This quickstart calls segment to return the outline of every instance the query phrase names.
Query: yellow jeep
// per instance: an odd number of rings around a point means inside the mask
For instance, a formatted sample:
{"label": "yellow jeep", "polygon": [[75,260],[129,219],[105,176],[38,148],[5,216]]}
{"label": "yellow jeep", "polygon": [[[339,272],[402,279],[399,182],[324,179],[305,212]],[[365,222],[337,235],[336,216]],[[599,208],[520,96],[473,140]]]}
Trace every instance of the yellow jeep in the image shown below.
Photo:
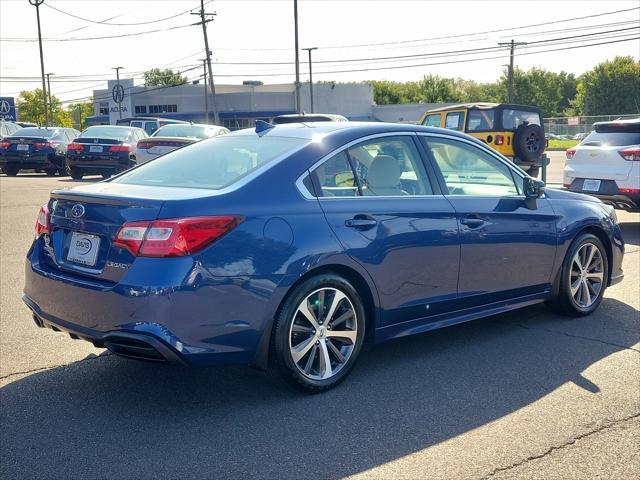
{"label": "yellow jeep", "polygon": [[421,119],[419,124],[461,131],[479,139],[503,155],[507,157],[533,177],[537,177],[542,163],[549,160],[543,155],[546,141],[544,132],[542,112],[537,107],[520,105],[493,103],[466,103],[428,110]]}

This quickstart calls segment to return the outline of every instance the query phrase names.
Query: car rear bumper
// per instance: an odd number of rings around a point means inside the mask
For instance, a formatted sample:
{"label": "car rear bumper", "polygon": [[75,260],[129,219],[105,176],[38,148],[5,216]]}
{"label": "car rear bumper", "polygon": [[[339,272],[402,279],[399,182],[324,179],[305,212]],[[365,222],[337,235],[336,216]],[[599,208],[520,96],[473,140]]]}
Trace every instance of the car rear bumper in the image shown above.
{"label": "car rear bumper", "polygon": [[629,193],[621,192],[619,187],[615,180],[601,180],[600,188],[597,192],[584,190],[583,186],[585,178],[575,178],[569,186],[567,190],[574,192],[586,194],[596,197],[615,208],[632,211],[640,210],[640,193]]}
{"label": "car rear bumper", "polygon": [[39,324],[68,332],[77,337],[108,348],[117,354],[137,358],[123,345],[118,346],[114,340],[130,338],[151,349],[150,354],[159,353],[161,361],[199,366],[231,364],[255,364],[259,348],[282,295],[278,286],[281,276],[266,277],[215,277],[203,271],[198,262],[188,256],[177,259],[147,259],[131,266],[119,283],[103,282],[61,270],[39,261],[38,244],[43,240],[37,239],[28,254],[25,269],[24,301],[35,315]]}
{"label": "car rear bumper", "polygon": [[22,169],[34,169],[59,168],[63,168],[65,163],[64,157],[44,154],[42,155],[34,155],[24,156],[18,155],[4,154],[0,156],[0,168],[7,167],[14,167]]}
{"label": "car rear bumper", "polygon": [[112,173],[125,170],[132,166],[132,160],[127,156],[105,156],[92,158],[84,155],[67,155],[67,165],[71,168],[80,168],[86,173],[103,173],[110,172]]}

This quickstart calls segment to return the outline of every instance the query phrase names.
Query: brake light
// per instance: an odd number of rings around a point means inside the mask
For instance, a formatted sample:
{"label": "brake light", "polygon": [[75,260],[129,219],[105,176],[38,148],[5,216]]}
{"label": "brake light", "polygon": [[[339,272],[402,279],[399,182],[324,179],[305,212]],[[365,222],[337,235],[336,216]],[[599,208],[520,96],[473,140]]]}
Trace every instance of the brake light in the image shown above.
{"label": "brake light", "polygon": [[11,142],[7,141],[0,141],[0,148],[9,148],[11,146]]}
{"label": "brake light", "polygon": [[504,136],[502,135],[496,135],[495,138],[495,145],[503,145],[504,143]]}
{"label": "brake light", "polygon": [[631,194],[635,194],[640,193],[640,189],[626,188],[619,188],[619,192],[622,193]]}
{"label": "brake light", "polygon": [[152,147],[152,143],[151,142],[139,141],[137,144],[137,148],[142,149],[148,149]]}
{"label": "brake light", "polygon": [[565,153],[567,159],[571,159],[575,156],[576,150],[577,149],[567,149]]}
{"label": "brake light", "polygon": [[109,147],[108,151],[113,153],[124,152],[129,152],[133,151],[131,145],[127,144],[124,144],[120,145],[114,145],[110,147]]}
{"label": "brake light", "polygon": [[35,232],[36,238],[44,234],[47,234],[51,232],[50,225],[50,213],[48,209],[48,205],[46,204],[41,206],[36,219],[35,228]]}
{"label": "brake light", "polygon": [[628,149],[621,150],[618,152],[625,160],[630,161],[640,161],[640,148],[626,148]]}
{"label": "brake light", "polygon": [[130,222],[122,226],[116,235],[114,246],[129,250],[134,256],[155,257],[171,257],[191,255],[202,250],[235,228],[243,219],[237,216],[219,216],[217,217],[200,217],[160,220],[145,222]]}
{"label": "brake light", "polygon": [[57,148],[60,144],[61,143],[55,142],[35,142],[34,145],[35,149],[48,148]]}
{"label": "brake light", "polygon": [[70,143],[67,148],[68,151],[83,151],[84,148],[82,144],[72,143]]}

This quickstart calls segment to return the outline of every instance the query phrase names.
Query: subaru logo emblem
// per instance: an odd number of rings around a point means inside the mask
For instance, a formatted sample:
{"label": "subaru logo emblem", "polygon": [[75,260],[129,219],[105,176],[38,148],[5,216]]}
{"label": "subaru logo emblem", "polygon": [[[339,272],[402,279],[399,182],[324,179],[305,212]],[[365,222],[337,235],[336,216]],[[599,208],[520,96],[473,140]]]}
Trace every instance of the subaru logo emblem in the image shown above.
{"label": "subaru logo emblem", "polygon": [[71,209],[71,213],[74,218],[80,218],[84,216],[85,212],[85,207],[81,204],[77,204],[73,205]]}

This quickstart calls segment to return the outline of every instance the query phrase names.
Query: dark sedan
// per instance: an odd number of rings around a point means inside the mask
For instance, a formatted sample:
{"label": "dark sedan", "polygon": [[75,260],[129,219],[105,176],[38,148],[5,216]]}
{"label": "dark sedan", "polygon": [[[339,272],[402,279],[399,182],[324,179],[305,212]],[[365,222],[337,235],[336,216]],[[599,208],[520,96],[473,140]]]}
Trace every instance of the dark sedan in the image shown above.
{"label": "dark sedan", "polygon": [[65,163],[68,145],[81,133],[72,128],[50,127],[28,127],[17,130],[12,136],[6,137],[0,142],[0,166],[5,174],[9,176],[14,176],[24,169],[34,169],[38,171],[44,171],[47,175],[52,176],[58,173],[62,175],[66,173]]}
{"label": "dark sedan", "polygon": [[147,138],[147,133],[141,128],[125,126],[92,126],[83,131],[68,148],[67,163],[68,170],[72,178],[76,180],[82,179],[84,175],[97,174],[101,175],[105,178],[128,169],[135,165],[135,155],[134,148],[138,141]]}

